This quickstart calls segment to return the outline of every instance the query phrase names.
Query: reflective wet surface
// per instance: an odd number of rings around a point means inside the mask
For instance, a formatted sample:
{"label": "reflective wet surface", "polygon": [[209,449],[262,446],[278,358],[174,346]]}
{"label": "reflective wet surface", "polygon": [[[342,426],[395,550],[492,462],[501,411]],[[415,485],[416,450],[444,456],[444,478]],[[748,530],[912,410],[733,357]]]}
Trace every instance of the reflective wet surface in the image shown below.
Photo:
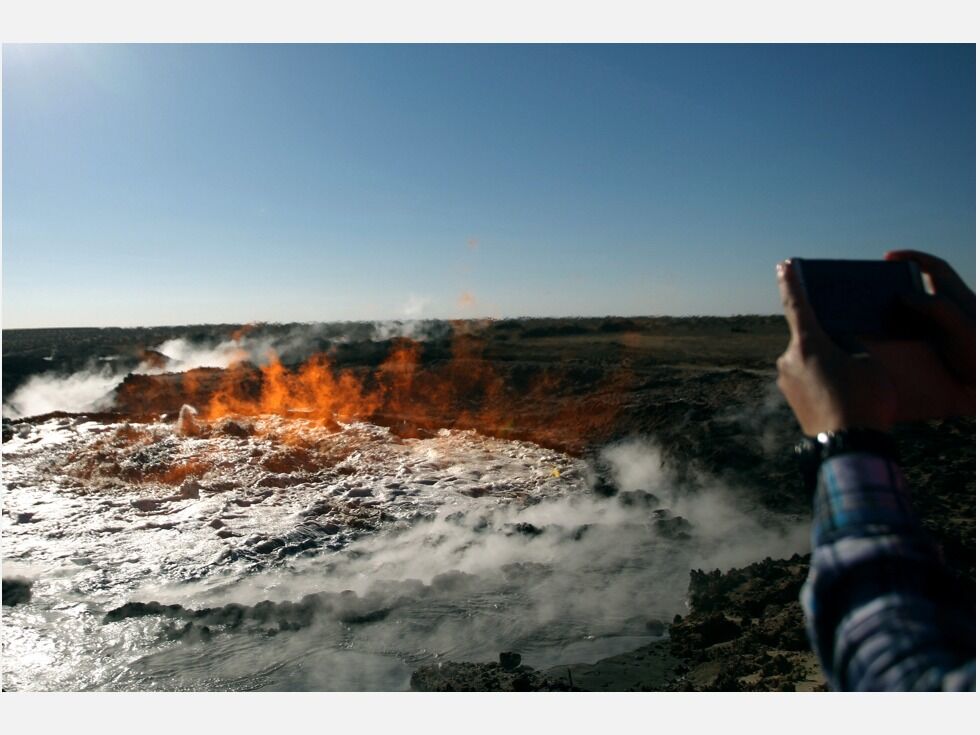
{"label": "reflective wet surface", "polygon": [[[446,430],[426,439],[402,439],[367,423],[328,427],[299,419],[269,418],[222,425],[104,424],[71,417],[20,426],[4,447],[3,577],[20,576],[31,582],[31,601],[3,609],[4,688],[31,690],[406,690],[414,666],[437,659],[493,661],[501,650],[519,650],[532,667],[591,661],[635,648],[663,633],[662,622],[683,611],[688,571],[698,564],[760,553],[732,547],[731,529],[715,528],[718,502],[693,504],[662,478],[648,478],[649,489],[608,498],[594,494],[592,468],[582,460],[535,445]],[[773,548],[787,546],[784,534],[772,537]]]}

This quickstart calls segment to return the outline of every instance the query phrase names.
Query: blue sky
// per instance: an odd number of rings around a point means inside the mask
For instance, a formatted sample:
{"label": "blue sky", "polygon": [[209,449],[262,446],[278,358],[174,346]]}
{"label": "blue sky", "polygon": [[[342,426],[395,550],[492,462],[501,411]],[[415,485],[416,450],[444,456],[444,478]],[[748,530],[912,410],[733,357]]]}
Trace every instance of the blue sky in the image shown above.
{"label": "blue sky", "polygon": [[786,256],[879,258],[885,249],[912,247],[943,255],[975,285],[975,51],[973,46],[181,46],[5,46],[3,50],[3,324],[4,328],[486,316],[777,313],[773,265]]}

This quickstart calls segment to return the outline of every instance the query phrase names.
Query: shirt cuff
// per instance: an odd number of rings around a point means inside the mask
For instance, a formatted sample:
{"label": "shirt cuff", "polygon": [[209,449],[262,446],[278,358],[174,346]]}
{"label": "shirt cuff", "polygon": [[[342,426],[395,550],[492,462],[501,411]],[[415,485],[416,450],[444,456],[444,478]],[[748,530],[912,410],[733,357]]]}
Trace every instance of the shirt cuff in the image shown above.
{"label": "shirt cuff", "polygon": [[813,541],[815,546],[848,536],[887,533],[918,528],[916,517],[912,510],[907,487],[900,469],[894,462],[879,455],[863,452],[855,452],[831,457],[822,463],[819,470],[814,512]]}

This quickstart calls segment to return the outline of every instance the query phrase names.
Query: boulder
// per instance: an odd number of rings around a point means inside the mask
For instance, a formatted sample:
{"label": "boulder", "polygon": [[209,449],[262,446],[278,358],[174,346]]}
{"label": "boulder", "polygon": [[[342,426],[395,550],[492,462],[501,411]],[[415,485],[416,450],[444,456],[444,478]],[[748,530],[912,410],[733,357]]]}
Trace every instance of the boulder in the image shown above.
{"label": "boulder", "polygon": [[32,581],[22,577],[8,577],[2,579],[2,604],[10,606],[29,602],[31,598],[31,593]]}

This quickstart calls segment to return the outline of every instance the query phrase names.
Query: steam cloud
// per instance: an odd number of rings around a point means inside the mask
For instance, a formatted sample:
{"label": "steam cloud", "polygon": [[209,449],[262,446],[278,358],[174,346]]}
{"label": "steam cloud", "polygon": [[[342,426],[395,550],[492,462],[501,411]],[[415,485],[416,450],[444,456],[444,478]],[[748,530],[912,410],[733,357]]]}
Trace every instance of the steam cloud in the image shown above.
{"label": "steam cloud", "polygon": [[[114,389],[123,382],[127,373],[119,368],[116,359],[99,365],[92,363],[85,369],[69,375],[43,374],[32,376],[3,402],[3,415],[7,418],[19,418],[43,414],[55,411],[78,412],[106,410],[112,407]],[[243,359],[249,359],[261,348],[262,344],[250,344],[251,349],[245,349],[236,341],[227,341],[212,345],[197,345],[185,339],[171,339],[153,349],[167,358],[166,363],[161,365],[148,361],[141,362],[132,372],[147,374],[189,370],[200,367],[224,367]]]}
{"label": "steam cloud", "polygon": [[408,319],[417,319],[425,310],[431,302],[431,298],[424,296],[420,296],[414,293],[409,295],[408,299],[402,310],[404,317]]}
{"label": "steam cloud", "polygon": [[[140,597],[203,607],[230,603],[254,605],[265,599],[297,602],[307,594],[353,591],[366,609],[392,610],[389,615],[365,625],[347,626],[323,612],[308,628],[292,633],[273,656],[304,660],[291,687],[329,689],[403,687],[411,663],[445,657],[454,660],[492,661],[500,650],[521,650],[527,663],[540,668],[600,658],[629,650],[661,632],[674,614],[683,613],[690,569],[734,568],[768,556],[783,557],[807,549],[807,525],[801,518],[766,518],[742,505],[737,492],[704,475],[682,488],[656,445],[644,440],[633,440],[607,447],[600,457],[621,491],[612,499],[581,491],[522,507],[518,504],[499,505],[487,499],[451,501],[435,517],[406,528],[357,541],[340,554],[292,562],[289,574],[277,569],[259,573],[215,590],[213,586],[145,589]],[[254,677],[254,654],[242,654],[242,645],[216,639],[207,645],[209,655],[225,676]],[[202,658],[201,650],[192,646],[147,659],[148,667],[173,667],[178,656]],[[278,659],[264,662],[270,672],[280,665]],[[351,663],[352,650],[362,657]]]}
{"label": "steam cloud", "polygon": [[112,401],[111,392],[123,379],[107,364],[99,368],[93,367],[87,370],[65,376],[48,375],[44,374],[32,376],[10,396],[3,406],[3,417],[14,418],[37,415],[59,410],[73,412],[101,410],[109,407]]}
{"label": "steam cloud", "polygon": [[39,415],[55,411],[78,412],[108,410],[112,404],[112,394],[128,373],[155,374],[186,371],[197,368],[224,368],[243,360],[264,366],[274,354],[287,363],[303,361],[317,351],[329,350],[333,345],[362,341],[380,342],[398,338],[408,338],[418,341],[448,337],[452,326],[440,321],[411,319],[404,321],[299,324],[284,330],[274,327],[267,330],[260,325],[240,337],[221,341],[199,342],[184,338],[171,339],[151,348],[168,358],[163,365],[147,359],[128,370],[124,362],[116,358],[99,363],[93,362],[80,371],[70,374],[46,373],[32,376],[3,401],[3,417],[13,419]]}

